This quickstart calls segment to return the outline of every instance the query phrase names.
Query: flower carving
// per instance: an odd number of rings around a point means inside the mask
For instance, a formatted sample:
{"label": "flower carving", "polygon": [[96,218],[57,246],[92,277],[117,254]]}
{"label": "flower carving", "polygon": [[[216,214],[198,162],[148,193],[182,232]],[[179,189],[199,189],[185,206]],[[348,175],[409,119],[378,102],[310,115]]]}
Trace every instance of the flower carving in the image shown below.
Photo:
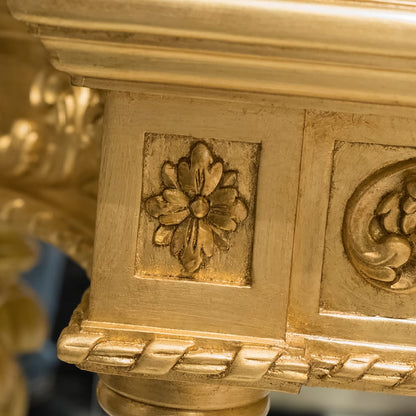
{"label": "flower carving", "polygon": [[229,236],[247,216],[247,206],[240,197],[236,186],[237,178],[237,172],[232,170],[224,171],[224,166],[221,161],[215,160],[209,148],[202,142],[198,142],[192,147],[189,157],[181,159],[176,165],[169,161],[164,162],[161,171],[162,180],[164,187],[162,193],[146,200],[145,206],[147,213],[158,220],[159,224],[153,235],[154,244],[160,246],[170,246],[170,253],[179,259],[186,272],[191,273],[197,272],[205,259],[213,256],[215,246],[222,250],[230,249]]}

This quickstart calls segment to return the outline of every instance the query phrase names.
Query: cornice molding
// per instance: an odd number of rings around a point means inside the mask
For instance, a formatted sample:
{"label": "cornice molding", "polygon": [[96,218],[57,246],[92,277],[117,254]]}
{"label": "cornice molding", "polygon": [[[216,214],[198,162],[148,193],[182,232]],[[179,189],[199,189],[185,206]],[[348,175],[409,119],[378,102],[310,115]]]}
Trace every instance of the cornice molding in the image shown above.
{"label": "cornice molding", "polygon": [[264,92],[356,101],[397,104],[416,106],[415,82],[416,78],[416,64],[414,53],[416,46],[416,8],[409,2],[363,2],[247,1],[208,2],[199,0],[177,1],[121,1],[96,0],[76,5],[71,1],[9,0],[9,6],[15,17],[28,23],[36,35],[40,37],[51,54],[52,63],[59,69],[78,77],[100,78],[108,80],[164,83],[230,90]]}

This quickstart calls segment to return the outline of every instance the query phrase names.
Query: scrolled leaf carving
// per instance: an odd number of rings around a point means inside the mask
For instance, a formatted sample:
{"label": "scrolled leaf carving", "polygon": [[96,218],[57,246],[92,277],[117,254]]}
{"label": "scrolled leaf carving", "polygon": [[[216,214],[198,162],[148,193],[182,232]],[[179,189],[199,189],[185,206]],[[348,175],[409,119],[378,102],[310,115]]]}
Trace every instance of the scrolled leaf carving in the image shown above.
{"label": "scrolled leaf carving", "polygon": [[94,232],[104,102],[102,94],[96,90],[71,85],[69,77],[48,67],[40,71],[33,81],[29,93],[30,110],[25,115],[14,120],[8,132],[0,135],[0,223],[7,223],[22,232],[35,236],[60,248],[85,268],[90,270]]}
{"label": "scrolled leaf carving", "polygon": [[103,98],[99,92],[88,88],[72,86],[67,75],[50,69],[40,71],[34,80],[30,90],[29,99],[32,111],[26,118],[19,118],[14,121],[8,133],[0,136],[0,157],[1,177],[32,184],[36,183],[45,186],[53,186],[65,184],[75,184],[85,188],[87,192],[92,189],[95,198],[102,128]]}
{"label": "scrolled leaf carving", "polygon": [[380,288],[396,292],[412,290],[416,289],[416,159],[410,159],[386,167],[376,172],[361,183],[348,201],[344,217],[343,232],[344,247],[349,259],[361,276]]}

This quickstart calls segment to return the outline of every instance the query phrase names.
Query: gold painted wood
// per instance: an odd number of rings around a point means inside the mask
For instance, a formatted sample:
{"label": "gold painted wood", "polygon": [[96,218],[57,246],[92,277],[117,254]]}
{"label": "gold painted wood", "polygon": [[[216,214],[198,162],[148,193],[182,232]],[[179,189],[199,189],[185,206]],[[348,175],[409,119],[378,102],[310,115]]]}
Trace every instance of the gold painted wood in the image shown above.
{"label": "gold painted wood", "polygon": [[34,0],[14,0],[10,2],[15,17],[28,23],[38,35],[42,35],[45,46],[53,52],[51,60],[57,68],[71,73],[82,83],[84,77],[195,86],[245,91],[292,94],[355,101],[414,104],[414,51],[416,37],[414,23],[414,2],[384,1],[365,2],[345,1],[330,2],[300,1],[207,1],[109,0],[95,0],[74,6],[65,0],[41,2]]}
{"label": "gold painted wood", "polygon": [[102,111],[102,104],[98,93],[85,88],[71,87],[67,76],[49,69],[44,69],[34,78],[29,95],[30,104],[36,109],[31,117],[19,118],[13,122],[8,133],[0,136],[1,196],[1,219],[23,231],[27,231],[61,248],[88,270],[90,268],[96,200],[97,175],[100,153],[99,145],[100,131],[100,118]]}
{"label": "gold painted wood", "polygon": [[[58,342],[59,358],[100,375],[99,400],[110,415],[197,414],[266,414],[265,390],[298,392],[302,385],[337,387],[411,395],[416,393],[415,290],[415,142],[416,138],[415,81],[416,4],[412,1],[225,1],[90,0],[81,4],[68,0],[8,0],[11,11],[44,43],[54,67],[71,75],[74,85],[55,95],[58,115],[70,98],[75,116],[52,122],[63,142],[50,161],[72,159],[68,176],[54,184],[65,196],[72,185],[80,199],[71,199],[62,213],[77,224],[62,246],[67,251],[78,234],[89,242],[74,252],[89,258],[95,224],[91,286]],[[198,397],[213,390],[226,399],[218,410]],[[98,183],[98,192],[85,197],[80,172]],[[105,96],[100,172],[97,167],[101,132],[100,99]],[[49,191],[48,178],[38,177],[39,183]],[[244,403],[239,399],[243,391],[251,399]],[[106,90],[101,94],[85,87]]]}

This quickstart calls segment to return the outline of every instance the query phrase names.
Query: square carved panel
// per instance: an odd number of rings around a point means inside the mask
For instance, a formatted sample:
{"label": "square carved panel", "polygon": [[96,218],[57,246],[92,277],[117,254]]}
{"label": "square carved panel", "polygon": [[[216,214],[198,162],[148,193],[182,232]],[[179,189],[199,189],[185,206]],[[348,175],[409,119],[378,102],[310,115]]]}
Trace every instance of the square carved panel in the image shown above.
{"label": "square carved panel", "polygon": [[[402,208],[406,198],[406,183],[412,170],[416,173],[416,148],[355,142],[336,141],[334,145],[333,164],[326,231],[320,307],[325,311],[338,311],[371,316],[384,316],[398,319],[416,317],[415,293],[413,293],[414,282],[410,282],[411,275],[416,276],[410,264],[412,262],[407,243],[408,236],[406,226],[402,229],[401,223],[406,214]],[[408,263],[407,270],[401,267]]]}
{"label": "square carved panel", "polygon": [[306,115],[302,159],[299,201],[296,225],[289,311],[289,327],[296,332],[303,331],[315,335],[356,340],[365,339],[369,342],[386,342],[385,334],[389,333],[389,342],[414,343],[412,334],[416,315],[416,293],[414,289],[413,250],[412,223],[414,216],[408,215],[413,208],[412,186],[416,165],[416,121],[411,119],[378,115],[308,111]]}
{"label": "square carved panel", "polygon": [[182,279],[193,281],[239,285],[249,285],[253,239],[257,176],[260,152],[260,144],[221,140],[196,138],[191,136],[153,133],[146,132],[144,140],[142,201],[140,214],[136,263],[136,273],[139,278]]}
{"label": "square carved panel", "polygon": [[107,99],[106,108],[111,115],[106,126],[103,151],[100,196],[97,212],[96,245],[94,249],[94,278],[91,290],[89,320],[96,322],[114,322],[114,309],[119,324],[269,338],[273,337],[284,338],[290,276],[304,116],[304,110],[281,108],[269,103],[253,103],[172,96],[162,98],[144,94],[111,93]]}

